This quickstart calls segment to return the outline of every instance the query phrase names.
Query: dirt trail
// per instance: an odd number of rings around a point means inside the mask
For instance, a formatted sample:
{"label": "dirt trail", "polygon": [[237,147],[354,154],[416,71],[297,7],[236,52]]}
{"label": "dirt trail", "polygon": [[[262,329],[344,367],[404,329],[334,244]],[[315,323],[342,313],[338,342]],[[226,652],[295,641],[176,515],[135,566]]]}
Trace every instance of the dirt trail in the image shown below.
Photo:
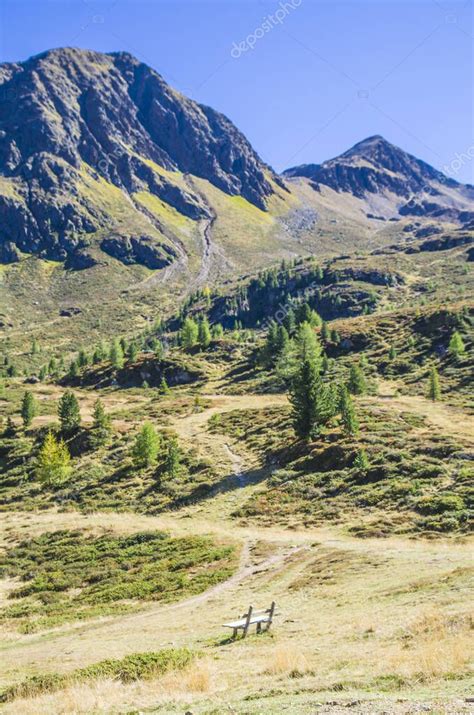
{"label": "dirt trail", "polygon": [[[380,583],[405,584],[423,574],[441,573],[469,563],[469,546],[465,544],[450,545],[449,553],[444,544],[419,542],[396,537],[383,540],[383,559],[378,538],[361,540],[339,532],[334,528],[309,528],[261,527],[236,522],[231,515],[237,504],[250,496],[259,487],[248,478],[249,457],[229,437],[209,432],[207,426],[210,417],[237,409],[257,409],[287,404],[286,395],[222,395],[211,394],[201,396],[212,404],[199,412],[173,417],[171,424],[181,438],[196,445],[205,452],[211,449],[221,457],[220,464],[233,482],[232,489],[218,493],[210,500],[158,516],[134,514],[80,514],[76,512],[49,512],[36,515],[11,513],[5,518],[5,529],[25,534],[61,528],[112,529],[122,533],[130,533],[142,529],[162,529],[177,535],[205,534],[240,544],[240,565],[230,578],[200,594],[176,603],[141,607],[134,613],[67,625],[45,633],[17,636],[3,647],[12,657],[11,677],[21,670],[62,672],[108,657],[119,657],[133,651],[155,650],[160,647],[206,643],[217,637],[225,637],[220,624],[240,613],[250,602],[261,608],[274,598],[286,613],[286,631],[295,633],[297,638],[307,638],[307,629],[312,630],[311,643],[316,638],[321,641],[322,622],[332,624],[328,636],[328,649],[352,621],[356,602],[350,605],[346,623],[343,614],[340,628],[333,623],[345,611],[334,612],[334,598],[329,595],[327,605],[323,593],[314,596],[323,612],[317,612],[312,600],[288,587],[299,574],[306,580],[312,572],[314,559],[328,550],[340,559],[355,558],[362,562],[360,588],[367,588],[367,579],[372,579],[372,589],[380,588]],[[389,409],[406,410],[432,418],[431,402],[417,397],[398,397],[387,384],[379,397],[366,399]],[[222,649],[220,657],[225,659],[231,673],[235,673],[233,658]],[[441,405],[434,415],[447,421],[450,407]],[[105,407],[117,406],[118,395],[104,395]],[[84,391],[85,412],[96,397]],[[358,619],[366,618],[365,611],[360,611]],[[348,591],[341,585],[344,601]],[[124,400],[130,405],[129,395]]]}

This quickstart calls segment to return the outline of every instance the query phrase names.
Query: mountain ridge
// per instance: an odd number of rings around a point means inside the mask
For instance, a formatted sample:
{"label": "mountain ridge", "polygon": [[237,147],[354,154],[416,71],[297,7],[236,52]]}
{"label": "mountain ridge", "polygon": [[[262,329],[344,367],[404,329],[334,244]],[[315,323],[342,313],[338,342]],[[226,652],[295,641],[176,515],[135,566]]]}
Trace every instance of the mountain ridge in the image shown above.
{"label": "mountain ridge", "polygon": [[306,164],[289,168],[282,173],[287,179],[304,178],[309,180],[317,191],[322,184],[340,193],[350,194],[360,200],[377,194],[390,199],[387,215],[423,215],[466,223],[474,218],[474,187],[462,184],[447,176],[427,163],[408,153],[388,141],[380,135],[373,135],[359,142],[338,156],[325,161],[321,164]]}
{"label": "mountain ridge", "polygon": [[[48,51],[18,64],[3,64],[0,69],[5,100],[0,119],[0,217],[3,221],[3,254],[15,259],[15,249],[58,260],[66,260],[88,245],[87,235],[101,233],[101,248],[106,250],[117,231],[109,211],[96,202],[100,187],[107,193],[109,203],[127,201],[132,195],[145,191],[191,220],[210,218],[208,208],[180,177],[189,174],[205,179],[225,193],[242,197],[262,210],[266,210],[266,201],[281,181],[260,159],[247,140],[227,117],[178,93],[167,84],[159,74],[127,53],[101,53],[67,48]],[[151,233],[131,232],[124,237],[152,248],[156,256],[149,267],[163,267],[176,252],[163,231],[156,227]],[[84,185],[87,181],[102,184],[88,192]],[[110,198],[114,187],[124,194]],[[143,216],[136,220],[142,229]]]}

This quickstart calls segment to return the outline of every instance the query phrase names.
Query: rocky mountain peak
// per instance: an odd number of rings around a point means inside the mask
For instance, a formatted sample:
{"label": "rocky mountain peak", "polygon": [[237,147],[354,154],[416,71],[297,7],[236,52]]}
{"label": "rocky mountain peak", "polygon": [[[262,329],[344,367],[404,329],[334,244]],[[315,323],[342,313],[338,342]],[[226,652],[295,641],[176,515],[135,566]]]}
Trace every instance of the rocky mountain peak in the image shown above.
{"label": "rocky mountain peak", "polygon": [[73,48],[58,48],[37,55],[24,62],[0,64],[0,88],[2,99],[0,114],[0,176],[4,178],[0,191],[1,242],[13,244],[25,252],[40,252],[50,257],[63,258],[78,247],[79,236],[99,230],[106,223],[90,200],[86,202],[78,187],[83,171],[88,172],[129,194],[145,190],[192,219],[206,216],[208,211],[199,196],[175,182],[159,169],[203,178],[228,194],[241,196],[262,209],[266,210],[266,200],[274,191],[271,180],[280,181],[260,159],[247,140],[227,117],[182,95],[169,86],[157,72],[126,52],[106,54]]}

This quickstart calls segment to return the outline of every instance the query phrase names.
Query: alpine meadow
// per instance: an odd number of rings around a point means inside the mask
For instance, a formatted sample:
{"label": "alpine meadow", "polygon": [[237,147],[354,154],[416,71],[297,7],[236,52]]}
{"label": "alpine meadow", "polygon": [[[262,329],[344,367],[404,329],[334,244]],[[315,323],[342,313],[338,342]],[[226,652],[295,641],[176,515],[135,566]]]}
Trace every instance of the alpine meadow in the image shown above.
{"label": "alpine meadow", "polygon": [[0,49],[0,506],[0,710],[7,715],[340,715],[472,714],[473,710],[472,514],[474,491],[474,212],[472,84],[472,4],[454,0],[296,2],[175,0],[4,0]]}

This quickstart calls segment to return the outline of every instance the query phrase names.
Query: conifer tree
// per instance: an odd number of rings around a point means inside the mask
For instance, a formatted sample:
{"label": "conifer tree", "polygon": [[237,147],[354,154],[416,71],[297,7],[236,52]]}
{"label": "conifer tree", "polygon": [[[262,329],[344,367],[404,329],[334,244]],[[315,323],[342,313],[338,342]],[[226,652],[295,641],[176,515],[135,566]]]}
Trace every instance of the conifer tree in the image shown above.
{"label": "conifer tree", "polygon": [[452,335],[450,340],[448,349],[450,354],[457,358],[461,356],[465,353],[465,346],[461,336],[459,332],[455,330]]}
{"label": "conifer tree", "polygon": [[101,347],[96,347],[94,350],[92,357],[92,361],[93,365],[96,365],[101,363],[104,358],[104,356],[100,348]]}
{"label": "conifer tree", "polygon": [[79,404],[73,392],[67,391],[61,396],[58,405],[58,415],[60,420],[61,430],[65,435],[71,435],[79,428],[81,420]]}
{"label": "conifer tree", "polygon": [[47,369],[45,365],[42,365],[40,369],[38,375],[39,380],[43,382],[46,379],[47,375]]}
{"label": "conifer tree", "polygon": [[198,330],[198,341],[201,348],[205,350],[208,348],[211,342],[211,332],[207,316],[203,316],[199,323]]}
{"label": "conifer tree", "polygon": [[157,360],[162,360],[162,359],[164,355],[164,348],[163,344],[160,340],[156,340],[156,344],[154,347],[154,353]]}
{"label": "conifer tree", "polygon": [[320,343],[316,334],[309,323],[302,323],[297,329],[296,343],[299,360],[309,359],[315,362],[318,373],[319,373],[321,366],[321,357],[322,351]]}
{"label": "conifer tree", "polygon": [[330,336],[330,331],[326,321],[323,321],[321,327],[321,340],[325,342],[325,343],[329,342]]}
{"label": "conifer tree", "polygon": [[365,450],[361,448],[357,453],[353,465],[354,467],[361,471],[366,471],[369,467],[369,461]]}
{"label": "conifer tree", "polygon": [[212,337],[215,339],[220,339],[224,336],[224,331],[223,326],[219,323],[213,325],[212,330]]}
{"label": "conifer tree", "polygon": [[70,457],[69,452],[65,444],[62,440],[57,440],[52,431],[49,431],[39,452],[36,464],[35,474],[38,479],[46,484],[59,485],[66,481],[71,472]]}
{"label": "conifer tree", "polygon": [[81,348],[78,354],[77,360],[77,364],[80,369],[85,367],[87,366],[89,362],[89,358],[86,352],[83,348]]}
{"label": "conifer tree", "polygon": [[195,346],[198,340],[199,330],[197,323],[190,317],[186,317],[183,323],[180,333],[180,343],[185,349],[189,349]]}
{"label": "conifer tree", "polygon": [[48,365],[48,374],[54,376],[57,372],[57,363],[54,357],[51,357],[51,358]]}
{"label": "conifer tree", "polygon": [[353,364],[350,369],[350,373],[348,382],[347,386],[350,393],[354,395],[361,395],[365,394],[366,390],[366,384],[365,377],[360,365]]}
{"label": "conifer tree", "polygon": [[159,450],[159,437],[153,426],[150,422],[145,422],[136,437],[132,450],[132,457],[134,465],[138,468],[145,468],[151,466],[156,462]]}
{"label": "conifer tree", "polygon": [[94,405],[93,418],[93,422],[90,434],[90,443],[93,448],[96,448],[105,444],[110,436],[111,428],[111,419],[106,413],[101,399],[97,399]]}
{"label": "conifer tree", "polygon": [[317,425],[317,406],[318,390],[320,386],[319,374],[316,361],[310,357],[305,357],[294,375],[291,382],[289,399],[292,406],[292,418],[294,430],[297,437],[307,440],[314,436]]}
{"label": "conifer tree", "polygon": [[124,364],[124,355],[123,348],[121,343],[118,339],[114,339],[110,350],[109,357],[110,361],[112,365],[115,369],[122,369]]}
{"label": "conifer tree", "polygon": [[138,353],[138,347],[135,341],[131,341],[129,344],[127,352],[127,357],[128,361],[132,363],[136,361]]}
{"label": "conifer tree", "polygon": [[78,376],[79,374],[79,368],[77,363],[74,359],[70,364],[68,373],[70,377],[74,378]]}
{"label": "conifer tree", "polygon": [[434,364],[430,369],[429,377],[428,396],[432,401],[437,401],[441,399],[441,391],[439,377],[438,372]]}
{"label": "conifer tree", "polygon": [[31,425],[33,419],[37,413],[37,406],[36,401],[33,395],[30,391],[26,391],[23,397],[21,407],[21,415],[25,429]]}
{"label": "conifer tree", "polygon": [[167,382],[166,377],[163,375],[160,382],[159,389],[160,393],[164,395],[168,394],[170,393],[170,389]]}
{"label": "conifer tree", "polygon": [[169,479],[179,477],[181,456],[177,441],[175,437],[171,437],[168,441],[166,446],[164,464],[164,470]]}
{"label": "conifer tree", "polygon": [[311,324],[312,315],[312,311],[308,303],[306,302],[301,304],[297,307],[296,314],[296,320],[297,324],[306,323]]}
{"label": "conifer tree", "polygon": [[352,436],[357,434],[359,430],[359,423],[355,411],[353,401],[349,393],[345,387],[342,387],[340,397],[340,411],[343,428],[345,433]]}
{"label": "conifer tree", "polygon": [[390,347],[389,354],[389,360],[391,361],[395,360],[396,356],[397,356],[397,352],[394,346],[393,345]]}

